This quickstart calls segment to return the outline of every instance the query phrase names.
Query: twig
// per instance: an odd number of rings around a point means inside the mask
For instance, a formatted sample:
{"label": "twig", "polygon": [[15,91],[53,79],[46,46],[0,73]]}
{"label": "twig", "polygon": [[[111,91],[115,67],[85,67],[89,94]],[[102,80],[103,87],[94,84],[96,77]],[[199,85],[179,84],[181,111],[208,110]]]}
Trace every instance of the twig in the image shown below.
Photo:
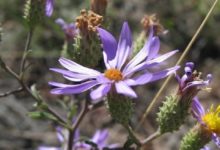
{"label": "twig", "polygon": [[68,145],[67,150],[72,150],[72,148],[74,140],[74,135],[76,130],[83,119],[85,115],[88,111],[89,110],[88,107],[88,100],[86,99],[83,104],[83,107],[78,117],[72,126],[71,130],[70,128],[69,130]]}
{"label": "twig", "polygon": [[156,132],[151,135],[147,138],[142,141],[141,142],[142,145],[144,145],[152,141],[162,135],[160,133],[158,129]]}
{"label": "twig", "polygon": [[32,38],[33,33],[33,29],[30,29],[28,33],[27,39],[24,52],[23,53],[22,60],[21,61],[20,72],[20,76],[22,76],[24,71],[26,59],[28,52],[29,51]]}
{"label": "twig", "polygon": [[[0,56],[0,66],[7,72],[11,75],[19,82],[23,89],[24,90],[35,100],[40,103],[44,100],[40,99],[33,94],[32,92],[22,80],[12,69],[11,71],[11,68],[6,65],[1,58]],[[61,122],[64,124],[66,124],[66,121],[60,116],[51,108],[47,105],[47,111],[53,115],[55,117]]]}
{"label": "twig", "polygon": [[[183,60],[189,51],[193,44],[197,38],[199,34],[203,28],[205,24],[209,18],[213,11],[218,1],[219,0],[215,0],[215,1],[209,11],[199,27],[194,35],[185,49],[183,53],[177,62],[176,65],[180,65]],[[149,113],[153,107],[156,101],[159,97],[167,85],[170,80],[171,80],[172,76],[171,74],[165,81],[153,99],[150,104],[146,109],[144,114],[143,114],[139,123],[140,124],[138,124],[136,129],[138,129],[143,123],[146,117]]]}
{"label": "twig", "polygon": [[5,97],[9,95],[17,93],[23,91],[23,89],[24,88],[20,87],[17,89],[8,91],[4,93],[2,93],[1,92],[0,97]]}

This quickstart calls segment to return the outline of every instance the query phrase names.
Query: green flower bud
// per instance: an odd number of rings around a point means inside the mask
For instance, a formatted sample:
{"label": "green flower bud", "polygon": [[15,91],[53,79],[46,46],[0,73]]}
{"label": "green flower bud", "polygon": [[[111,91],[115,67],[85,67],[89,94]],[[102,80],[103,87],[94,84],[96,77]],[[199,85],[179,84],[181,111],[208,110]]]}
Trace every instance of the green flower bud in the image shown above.
{"label": "green flower bud", "polygon": [[107,106],[112,117],[114,119],[118,122],[124,125],[126,125],[129,123],[131,116],[132,118],[133,110],[133,105],[134,105],[131,99],[122,95],[114,93],[109,93],[107,97]]}
{"label": "green flower bud", "polygon": [[190,105],[189,103],[186,103],[180,99],[176,96],[168,96],[164,102],[163,101],[163,106],[159,108],[159,112],[157,114],[157,121],[159,125],[160,133],[162,134],[168,132],[172,132],[179,129],[179,128],[184,122],[184,121],[188,114],[188,112]]}
{"label": "green flower bud", "polygon": [[203,132],[203,127],[202,129],[200,125],[198,125],[196,126],[187,133],[183,138],[180,145],[180,150],[199,150],[205,146],[211,139],[211,137],[207,132]]}

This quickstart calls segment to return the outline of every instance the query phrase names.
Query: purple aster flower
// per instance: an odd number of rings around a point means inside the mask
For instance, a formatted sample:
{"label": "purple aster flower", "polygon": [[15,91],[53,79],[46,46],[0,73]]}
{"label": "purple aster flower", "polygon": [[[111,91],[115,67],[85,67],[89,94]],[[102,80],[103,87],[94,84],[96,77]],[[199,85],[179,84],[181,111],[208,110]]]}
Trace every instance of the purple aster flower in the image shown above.
{"label": "purple aster flower", "polygon": [[46,0],[45,9],[45,15],[49,17],[52,15],[54,7],[54,0]]}
{"label": "purple aster flower", "polygon": [[73,39],[79,32],[79,31],[74,23],[69,23],[69,24],[64,21],[63,19],[59,18],[54,21],[59,25],[60,25],[65,34],[66,38],[69,40]]}
{"label": "purple aster flower", "polygon": [[89,94],[94,101],[100,99],[108,93],[112,89],[119,94],[122,94],[134,98],[138,97],[132,88],[132,86],[141,85],[158,80],[164,78],[173,73],[180,67],[177,66],[153,73],[149,71],[150,68],[158,65],[173,55],[178,51],[172,51],[162,55],[158,55],[160,44],[159,38],[153,35],[153,30],[150,34],[148,40],[143,47],[136,56],[129,61],[128,60],[132,52],[132,44],[131,33],[127,21],[123,25],[118,44],[114,37],[107,31],[101,28],[97,29],[102,42],[104,51],[103,52],[104,62],[106,67],[106,71],[104,73],[88,68],[82,66],[70,60],[64,58],[60,58],[59,61],[62,66],[68,70],[53,68],[50,69],[63,75],[67,79],[74,82],[76,84],[66,84],[54,82],[49,82],[49,84],[57,88],[51,90],[51,94],[76,94],[84,92],[94,87],[98,87]]}
{"label": "purple aster flower", "polygon": [[192,113],[193,115],[198,121],[208,134],[206,135],[209,135],[210,134],[212,139],[219,148],[220,148],[220,114],[220,105],[215,109],[214,109],[212,104],[211,108],[207,111],[205,111],[203,107],[199,101],[198,98],[194,98],[192,105]]}
{"label": "purple aster flower", "polygon": [[205,80],[200,79],[201,73],[199,73],[195,71],[194,70],[194,63],[192,62],[187,62],[184,69],[185,73],[181,78],[177,75],[176,76],[177,79],[179,84],[179,93],[183,94],[187,92],[187,91],[198,90],[202,88],[200,87],[208,86],[212,78],[212,75],[210,74],[207,75],[207,79]]}

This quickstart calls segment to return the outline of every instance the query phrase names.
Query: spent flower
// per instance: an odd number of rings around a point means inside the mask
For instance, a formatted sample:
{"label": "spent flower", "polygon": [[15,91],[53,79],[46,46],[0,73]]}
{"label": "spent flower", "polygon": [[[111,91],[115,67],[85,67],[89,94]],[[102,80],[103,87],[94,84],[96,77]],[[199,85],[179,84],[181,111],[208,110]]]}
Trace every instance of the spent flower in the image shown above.
{"label": "spent flower", "polygon": [[158,80],[164,78],[173,73],[179,68],[179,66],[175,66],[164,70],[152,73],[148,70],[151,68],[161,64],[164,61],[173,55],[177,52],[177,50],[169,52],[165,54],[161,55],[158,54],[160,46],[159,38],[155,36],[154,37],[152,32],[149,37],[144,46],[136,56],[129,61],[127,60],[131,54],[132,50],[132,43],[131,32],[126,21],[123,25],[118,44],[115,38],[107,31],[101,28],[98,28],[98,32],[100,36],[103,46],[103,55],[104,61],[106,68],[106,72],[102,73],[93,69],[87,68],[80,65],[70,60],[63,58],[59,59],[60,64],[68,70],[56,68],[51,68],[51,70],[59,73],[63,75],[67,79],[74,82],[74,84],[66,84],[54,82],[49,82],[49,84],[56,87],[50,91],[53,94],[76,94],[84,92],[96,86],[99,86],[91,92],[90,95],[93,100],[101,99],[104,96],[111,90],[115,91],[120,94],[134,98],[138,97],[132,88],[132,86],[141,85]]}

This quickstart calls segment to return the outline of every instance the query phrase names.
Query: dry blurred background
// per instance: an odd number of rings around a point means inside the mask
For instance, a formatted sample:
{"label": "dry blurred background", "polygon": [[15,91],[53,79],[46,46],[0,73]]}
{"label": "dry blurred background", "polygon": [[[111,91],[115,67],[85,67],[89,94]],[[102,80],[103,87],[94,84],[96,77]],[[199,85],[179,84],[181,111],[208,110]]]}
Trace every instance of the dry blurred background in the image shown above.
{"label": "dry blurred background", "polygon": [[[107,11],[108,20],[110,24],[109,29],[114,35],[118,35],[123,21],[127,20],[131,28],[133,35],[133,39],[136,39],[141,31],[143,30],[140,21],[145,14],[156,14],[165,28],[168,32],[166,35],[161,36],[162,45],[161,52],[165,52],[174,49],[179,49],[180,53],[168,62],[169,65],[173,65],[180,55],[188,43],[205,16],[214,0],[131,0],[109,0]],[[62,110],[56,102],[56,97],[50,95],[47,82],[55,78],[54,73],[49,72],[47,68],[58,66],[57,58],[58,60],[63,43],[64,34],[58,25],[54,22],[56,18],[60,17],[64,18],[67,22],[74,22],[76,17],[80,14],[80,10],[84,8],[89,10],[89,0],[55,0],[55,11],[52,17],[45,20],[43,24],[36,29],[31,46],[32,52],[29,59],[33,67],[28,71],[26,78],[28,85],[35,83],[43,96],[47,98],[49,103],[62,114]],[[48,121],[34,120],[27,116],[27,112],[33,110],[34,101],[24,93],[12,95],[0,99],[0,150],[34,150],[39,144],[52,145],[58,145],[54,129],[54,124]],[[192,61],[196,63],[197,70],[201,71],[205,75],[212,72],[214,78],[211,85],[212,90],[209,94],[205,91],[200,92],[199,96],[202,102],[207,107],[213,103],[217,104],[220,99],[219,85],[220,77],[220,69],[219,65],[220,61],[220,2],[208,22],[193,46],[185,61]],[[24,26],[23,19],[23,9],[24,1],[4,0],[0,0],[0,20],[3,29],[2,40],[0,44],[0,54],[8,65],[16,71],[24,48],[27,31]],[[107,127],[110,131],[110,142],[125,142],[127,134],[120,125],[113,123],[104,106],[88,114],[82,124],[81,133],[85,135],[91,136],[97,128]],[[181,127],[180,131],[165,135],[154,141],[144,149],[148,150],[177,150],[182,135],[195,123],[195,119],[189,118],[184,126]],[[140,99],[136,101],[134,118],[132,120],[132,126],[136,126],[138,121],[146,108],[159,88],[163,81],[154,83],[136,88]],[[158,108],[161,104],[163,96],[161,96],[142,127],[138,132],[139,136],[143,138],[152,133],[157,129],[155,118]],[[17,82],[6,73],[0,69],[0,94],[19,86]],[[174,79],[164,91],[164,95],[174,91],[178,83]],[[212,145],[213,149],[217,148]]]}

